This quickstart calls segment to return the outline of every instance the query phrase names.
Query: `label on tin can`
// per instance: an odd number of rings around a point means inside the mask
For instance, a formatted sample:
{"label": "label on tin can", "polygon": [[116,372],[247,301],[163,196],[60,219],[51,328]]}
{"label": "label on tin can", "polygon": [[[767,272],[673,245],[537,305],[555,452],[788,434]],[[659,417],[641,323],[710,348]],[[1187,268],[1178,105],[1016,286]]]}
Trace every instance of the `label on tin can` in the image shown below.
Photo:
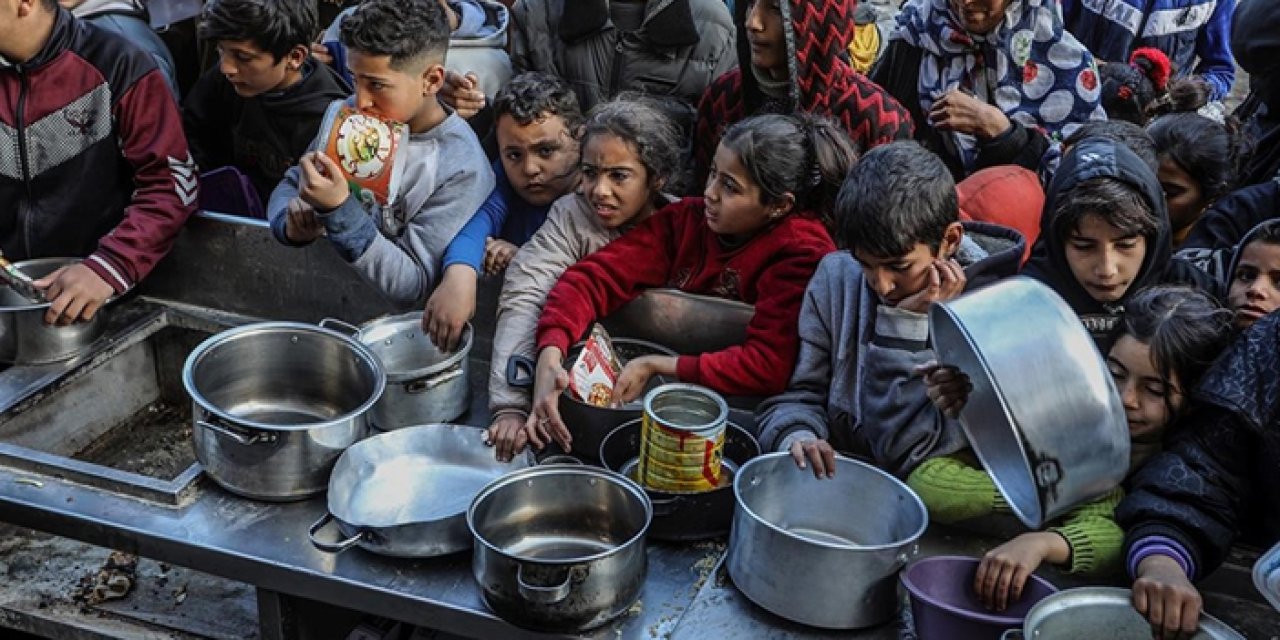
{"label": "label on tin can", "polygon": [[641,441],[638,474],[641,484],[655,490],[678,491],[707,491],[717,488],[720,483],[724,439],[728,413],[725,401],[709,389],[687,384],[669,384],[654,389],[645,398],[642,418]]}

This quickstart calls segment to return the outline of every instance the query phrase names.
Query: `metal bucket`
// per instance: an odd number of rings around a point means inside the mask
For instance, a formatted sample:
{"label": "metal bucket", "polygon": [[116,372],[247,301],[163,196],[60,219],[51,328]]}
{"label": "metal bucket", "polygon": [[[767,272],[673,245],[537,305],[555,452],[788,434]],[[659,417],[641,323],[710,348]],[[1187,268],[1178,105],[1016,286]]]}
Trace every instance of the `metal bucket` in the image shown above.
{"label": "metal bucket", "polygon": [[474,339],[474,331],[469,323],[465,326],[458,350],[450,353],[439,350],[421,328],[423,312],[419,311],[372,320],[357,328],[335,319],[323,319],[319,325],[326,327],[339,326],[349,331],[379,359],[386,376],[387,384],[385,393],[370,413],[373,427],[382,430],[391,430],[413,425],[451,422],[466,413],[470,405],[470,388],[468,383],[469,355]]}
{"label": "metal bucket", "polygon": [[368,412],[384,392],[385,381],[378,360],[358,342],[337,332],[303,323],[271,322],[245,325],[211,336],[190,353],[183,368],[183,384],[193,403],[195,457],[214,481],[231,492],[251,498],[276,501],[301,499],[325,491],[332,466],[345,449],[369,434]]}
{"label": "metal bucket", "polygon": [[1129,433],[1122,401],[1101,355],[1075,313],[1057,294],[1044,285],[1027,277],[1015,277],[947,302],[933,304],[929,310],[930,333],[939,362],[967,374],[974,387],[959,417],[971,446],[1018,518],[1034,530],[1077,505],[1108,492],[1123,480],[1129,465]]}
{"label": "metal bucket", "polygon": [[[99,310],[92,319],[65,326],[45,324],[44,317],[49,307],[49,302],[36,303],[7,287],[0,287],[0,362],[16,364],[42,364],[70,359],[88,349],[104,332],[103,320],[106,306]],[[82,262],[77,258],[41,258],[14,263],[14,267],[35,279],[45,277],[60,268]]]}
{"label": "metal bucket", "polygon": [[756,457],[739,470],[733,482],[736,504],[726,563],[735,585],[754,603],[781,617],[812,626],[830,629],[850,629],[874,626],[891,618],[899,609],[897,573],[908,561],[914,545],[929,523],[925,506],[910,488],[892,476],[868,464],[837,456],[835,477],[817,480],[811,471],[798,468],[789,454],[781,452]]}

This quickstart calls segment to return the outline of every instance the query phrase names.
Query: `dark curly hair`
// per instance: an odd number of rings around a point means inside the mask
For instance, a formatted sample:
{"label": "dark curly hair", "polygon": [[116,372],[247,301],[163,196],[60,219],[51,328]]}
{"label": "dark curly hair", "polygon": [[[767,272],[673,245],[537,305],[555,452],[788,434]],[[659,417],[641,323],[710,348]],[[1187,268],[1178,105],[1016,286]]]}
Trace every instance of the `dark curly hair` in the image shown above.
{"label": "dark curly hair", "polygon": [[450,31],[443,7],[435,0],[366,0],[341,23],[340,41],[350,49],[374,56],[390,56],[391,68],[401,71],[420,68],[432,63],[443,63],[448,49]]}
{"label": "dark curly hair", "polygon": [[678,127],[661,109],[654,101],[641,94],[625,92],[610,101],[598,104],[590,110],[584,125],[581,144],[584,149],[592,137],[605,134],[614,136],[634,148],[650,179],[663,182],[661,190],[668,193],[679,193],[685,142]]}
{"label": "dark curly hair", "polygon": [[575,93],[564,81],[557,77],[537,72],[527,72],[515,76],[495,97],[492,106],[495,121],[503,115],[509,115],[522,127],[549,115],[557,115],[562,119],[570,132],[576,132],[583,123],[584,116]]}
{"label": "dark curly hair", "polygon": [[295,0],[210,0],[203,8],[197,29],[198,38],[208,41],[251,41],[259,48],[271,54],[277,63],[297,46],[307,47],[318,30],[318,16],[315,3]]}

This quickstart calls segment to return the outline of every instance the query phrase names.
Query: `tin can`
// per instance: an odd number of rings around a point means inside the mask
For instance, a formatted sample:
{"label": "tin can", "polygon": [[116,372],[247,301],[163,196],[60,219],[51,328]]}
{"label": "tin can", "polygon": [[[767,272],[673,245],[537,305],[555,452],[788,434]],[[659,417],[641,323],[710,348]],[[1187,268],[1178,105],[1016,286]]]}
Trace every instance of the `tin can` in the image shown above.
{"label": "tin can", "polygon": [[658,386],[644,397],[638,475],[642,485],[655,490],[676,491],[709,491],[719,487],[728,406],[724,399],[709,389],[692,384],[675,383]]}

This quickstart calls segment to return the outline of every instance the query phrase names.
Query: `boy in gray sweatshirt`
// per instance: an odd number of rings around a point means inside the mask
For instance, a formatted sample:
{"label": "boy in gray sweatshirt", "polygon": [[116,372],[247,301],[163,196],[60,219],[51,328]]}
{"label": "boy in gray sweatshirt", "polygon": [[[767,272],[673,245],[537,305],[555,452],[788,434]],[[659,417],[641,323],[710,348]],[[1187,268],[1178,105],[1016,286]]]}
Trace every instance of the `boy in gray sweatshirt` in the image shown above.
{"label": "boy in gray sweatshirt", "polygon": [[945,417],[931,405],[918,367],[935,359],[929,342],[927,312],[930,303],[944,301],[1016,273],[1026,243],[1019,232],[991,224],[960,221],[954,180],[940,159],[912,141],[879,146],[866,154],[846,179],[837,199],[835,240],[844,250],[824,257],[807,288],[799,318],[800,352],[787,391],[760,404],[757,414],[762,449],[790,452],[802,469],[809,464],[818,478],[831,476],[835,450],[861,456],[903,479],[924,459],[957,451],[967,446],[959,424]]}
{"label": "boy in gray sweatshirt", "polygon": [[445,248],[494,187],[494,175],[479,142],[467,123],[440,103],[435,96],[444,82],[444,62],[450,34],[442,6],[434,0],[367,0],[342,23],[341,39],[349,50],[348,64],[355,80],[354,106],[363,112],[409,125],[402,161],[400,186],[383,206],[354,197],[336,162],[320,151],[326,141],[318,137],[296,167],[290,168],[269,199],[268,214],[275,237],[285,244],[300,246],[325,235],[342,257],[379,288],[394,303],[407,309],[422,303],[436,284]]}

